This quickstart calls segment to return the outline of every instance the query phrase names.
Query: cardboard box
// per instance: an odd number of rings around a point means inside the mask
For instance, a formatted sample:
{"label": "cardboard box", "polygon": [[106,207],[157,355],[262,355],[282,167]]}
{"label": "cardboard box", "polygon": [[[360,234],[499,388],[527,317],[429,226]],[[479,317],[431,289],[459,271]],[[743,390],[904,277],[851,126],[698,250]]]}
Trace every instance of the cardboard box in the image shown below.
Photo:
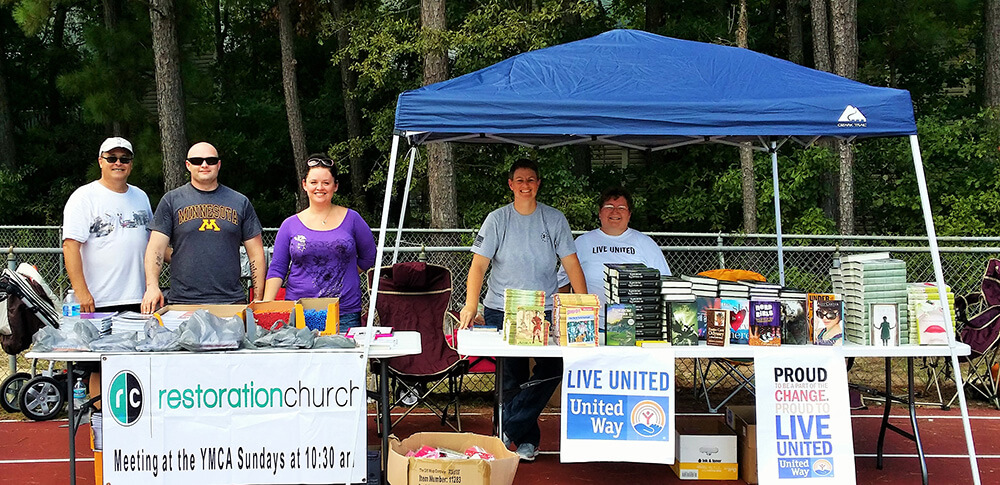
{"label": "cardboard box", "polygon": [[305,310],[323,310],[327,311],[326,328],[320,331],[320,335],[337,335],[339,328],[339,298],[303,298],[295,301],[295,322],[296,328],[306,328],[306,323],[304,314]]}
{"label": "cardboard box", "polygon": [[723,419],[713,416],[703,417],[685,416],[676,420],[675,440],[676,444],[675,463],[670,467],[681,480],[736,480],[738,476],[737,447],[737,435],[727,427]]}
{"label": "cardboard box", "polygon": [[[519,461],[517,454],[508,450],[499,439],[495,437],[465,433],[423,432],[414,434],[402,441],[395,437],[391,438],[386,475],[390,485],[416,485],[450,483],[459,483],[463,485],[512,485]],[[491,461],[476,459],[433,459],[406,457],[407,452],[418,449],[425,445],[463,451],[474,445],[479,446],[495,456],[495,460]]]}
{"label": "cardboard box", "polygon": [[727,406],[726,411],[726,423],[737,435],[740,478],[750,485],[758,483],[757,466],[756,413],[753,405],[741,405],[739,406]]}
{"label": "cardboard box", "polygon": [[260,313],[278,313],[283,314],[283,319],[288,326],[294,326],[295,322],[295,302],[289,301],[256,301],[247,306],[245,317],[248,338],[252,341],[259,333],[256,329],[258,325],[256,315]]}
{"label": "cardboard box", "polygon": [[221,318],[229,318],[233,316],[239,316],[242,320],[246,321],[245,312],[247,305],[231,304],[226,305],[200,304],[171,304],[158,309],[154,314],[160,322],[161,326],[163,323],[160,316],[170,311],[193,311],[201,309],[207,310],[210,313]]}

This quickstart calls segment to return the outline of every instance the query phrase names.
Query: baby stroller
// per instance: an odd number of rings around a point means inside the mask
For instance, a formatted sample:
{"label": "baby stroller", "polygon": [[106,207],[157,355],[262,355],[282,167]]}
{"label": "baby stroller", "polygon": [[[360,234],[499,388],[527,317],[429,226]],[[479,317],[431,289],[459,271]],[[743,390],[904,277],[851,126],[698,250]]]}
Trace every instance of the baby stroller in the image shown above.
{"label": "baby stroller", "polygon": [[[45,325],[59,326],[59,314],[53,305],[54,295],[34,267],[21,263],[16,272],[6,268],[0,275],[0,345],[8,355],[18,355],[31,345],[34,334]],[[52,419],[60,412],[67,399],[66,372],[54,372],[50,363],[49,370],[36,373],[34,362],[31,373],[18,372],[5,379],[0,387],[0,407],[9,412],[21,412],[31,419],[38,421]],[[74,377],[84,377],[79,373],[74,372]]]}

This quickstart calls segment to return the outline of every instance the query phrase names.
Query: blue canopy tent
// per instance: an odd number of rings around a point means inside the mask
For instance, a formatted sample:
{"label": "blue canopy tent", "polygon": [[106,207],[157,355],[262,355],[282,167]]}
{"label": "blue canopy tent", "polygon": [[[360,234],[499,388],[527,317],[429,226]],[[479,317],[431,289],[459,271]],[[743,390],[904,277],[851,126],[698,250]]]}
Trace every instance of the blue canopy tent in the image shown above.
{"label": "blue canopy tent", "polygon": [[[732,144],[747,142],[771,155],[780,279],[784,282],[777,162],[778,148],[788,141],[807,146],[822,138],[849,140],[872,137],[908,136],[911,146],[940,299],[947,305],[940,259],[919,150],[912,104],[908,91],[868,85],[744,49],[675,39],[640,31],[614,30],[583,40],[524,53],[464,76],[402,93],[398,101],[378,246],[379,262],[384,250],[389,203],[400,139],[406,139],[412,147],[433,142],[506,143],[540,149],[576,144],[609,144],[653,152],[698,143]],[[953,335],[949,335],[955,379],[958,384],[971,463],[976,484],[979,480]],[[411,147],[407,191],[416,150]],[[374,298],[369,305],[369,320],[374,316]],[[404,222],[406,193],[398,227]],[[374,285],[378,283],[378,265]]]}

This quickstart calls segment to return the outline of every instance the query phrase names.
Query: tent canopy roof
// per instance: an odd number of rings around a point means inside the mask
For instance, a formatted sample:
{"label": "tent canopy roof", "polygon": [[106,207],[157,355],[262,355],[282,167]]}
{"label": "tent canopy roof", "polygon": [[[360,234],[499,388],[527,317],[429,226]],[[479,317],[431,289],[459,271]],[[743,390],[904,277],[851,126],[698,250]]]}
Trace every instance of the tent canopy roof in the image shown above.
{"label": "tent canopy roof", "polygon": [[415,143],[453,141],[520,144],[539,148],[574,143],[608,143],[640,148],[666,148],[692,143],[754,141],[790,137],[807,144],[819,137],[854,138],[916,135],[912,103],[908,91],[872,86],[744,49],[675,39],[640,31],[614,30],[587,39],[524,53],[464,76],[402,93],[397,103],[395,129]]}

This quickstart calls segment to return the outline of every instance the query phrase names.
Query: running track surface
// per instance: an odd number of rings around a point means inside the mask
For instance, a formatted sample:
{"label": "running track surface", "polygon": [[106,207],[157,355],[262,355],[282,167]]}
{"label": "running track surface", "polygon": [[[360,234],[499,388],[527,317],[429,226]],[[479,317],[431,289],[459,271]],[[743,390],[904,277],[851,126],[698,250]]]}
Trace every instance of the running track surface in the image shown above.
{"label": "running track surface", "polygon": [[[47,422],[0,421],[0,485],[48,485],[69,483],[67,420]],[[558,413],[546,413],[541,420],[543,438],[540,448],[542,453],[535,462],[520,464],[514,484],[518,485],[564,483],[611,484],[617,485],[636,484],[693,483],[679,481],[667,465],[620,463],[586,463],[560,464],[558,455],[560,418]],[[858,484],[920,484],[920,473],[913,443],[891,432],[886,437],[884,470],[876,470],[875,453],[882,408],[871,406],[866,410],[852,412]],[[937,408],[920,408],[918,412],[920,431],[925,450],[931,484],[972,484],[963,429],[958,409],[943,411]],[[973,434],[983,484],[1000,484],[1000,412],[990,409],[972,409],[971,413]],[[89,425],[84,425],[76,438],[77,458],[77,484],[94,485],[93,456],[89,446]],[[446,431],[434,415],[411,415],[394,428],[394,434],[402,438],[419,431]],[[491,427],[490,411],[473,410],[461,418],[464,431],[489,435]],[[909,419],[899,407],[893,407],[892,423],[909,430]],[[369,421],[368,443],[378,444],[374,424]],[[739,484],[743,481],[723,482],[699,481],[703,484],[724,483]]]}

